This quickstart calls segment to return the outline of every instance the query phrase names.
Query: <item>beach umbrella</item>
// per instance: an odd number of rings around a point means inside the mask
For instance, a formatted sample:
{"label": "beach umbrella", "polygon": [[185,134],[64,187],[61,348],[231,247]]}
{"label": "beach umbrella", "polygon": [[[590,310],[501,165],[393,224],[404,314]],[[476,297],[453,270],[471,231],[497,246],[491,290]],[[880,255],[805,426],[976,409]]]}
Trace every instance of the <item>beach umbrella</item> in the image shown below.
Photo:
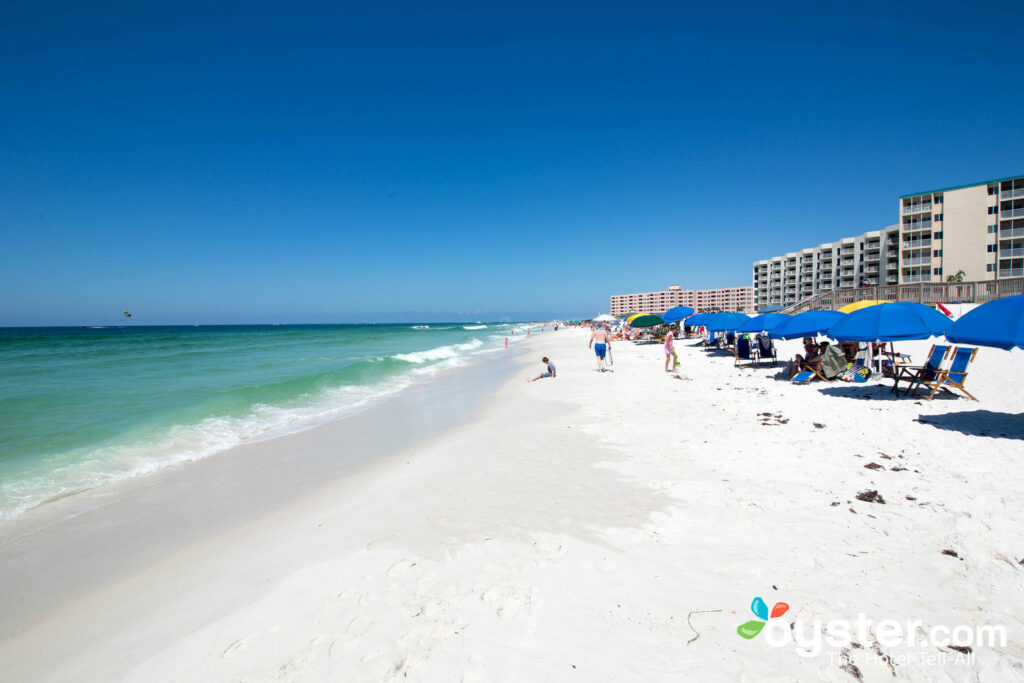
{"label": "beach umbrella", "polygon": [[694,308],[683,306],[678,306],[668,310],[661,316],[665,322],[678,322],[694,314]]}
{"label": "beach umbrella", "polygon": [[625,322],[632,324],[632,321],[644,315],[651,315],[647,313],[635,313],[627,318]]}
{"label": "beach umbrella", "polygon": [[630,324],[635,328],[651,327],[663,324],[665,323],[661,317],[651,314],[640,314],[635,316],[630,320]]}
{"label": "beach umbrella", "polygon": [[715,314],[705,313],[697,313],[687,318],[684,323],[685,326],[701,326],[705,325],[710,316]]}
{"label": "beach umbrella", "polygon": [[782,310],[784,308],[779,305],[767,305],[757,309],[757,313],[762,314],[775,313]]}
{"label": "beach umbrella", "polygon": [[952,322],[947,316],[926,305],[908,302],[898,302],[873,305],[850,314],[837,321],[828,331],[829,336],[841,341],[882,342],[922,339],[942,335]]}
{"label": "beach umbrella", "polygon": [[705,324],[709,331],[732,331],[742,326],[750,320],[750,316],[742,313],[728,312],[724,312],[713,315],[715,316]]}
{"label": "beach umbrella", "polygon": [[945,335],[948,340],[955,343],[990,346],[1009,350],[1014,347],[1024,348],[1024,295],[1017,295],[991,301],[981,305],[967,313],[947,328]]}
{"label": "beach umbrella", "polygon": [[889,303],[891,302],[880,300],[861,300],[842,307],[837,310],[840,312],[849,314],[865,308],[881,304]]}
{"label": "beach umbrella", "polygon": [[609,314],[602,314],[593,319],[596,322],[618,322],[618,319],[613,316]]}
{"label": "beach umbrella", "polygon": [[740,333],[752,333],[769,332],[776,327],[791,318],[792,316],[786,314],[774,313],[767,313],[752,318],[736,331]]}
{"label": "beach umbrella", "polygon": [[811,310],[794,316],[775,327],[768,333],[772,337],[778,339],[788,339],[804,337],[813,337],[827,332],[832,326],[846,315],[837,311],[825,310]]}

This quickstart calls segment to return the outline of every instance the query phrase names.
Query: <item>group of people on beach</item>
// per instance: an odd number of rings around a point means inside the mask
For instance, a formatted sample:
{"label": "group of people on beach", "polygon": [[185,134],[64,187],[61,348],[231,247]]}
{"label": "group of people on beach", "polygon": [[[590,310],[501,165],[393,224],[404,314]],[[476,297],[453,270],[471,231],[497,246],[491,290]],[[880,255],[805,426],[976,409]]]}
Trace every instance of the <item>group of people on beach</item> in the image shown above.
{"label": "group of people on beach", "polygon": [[[593,348],[595,353],[598,371],[602,373],[608,371],[607,365],[612,365],[611,346],[612,336],[608,326],[602,323],[598,323],[593,326],[588,348]],[[665,365],[665,372],[673,372],[679,365],[678,357],[674,347],[675,335],[678,331],[677,325],[668,325],[668,330],[664,339]],[[531,382],[544,378],[552,378],[556,376],[556,371],[554,366],[546,356],[542,360],[546,367],[546,371],[526,381]]]}

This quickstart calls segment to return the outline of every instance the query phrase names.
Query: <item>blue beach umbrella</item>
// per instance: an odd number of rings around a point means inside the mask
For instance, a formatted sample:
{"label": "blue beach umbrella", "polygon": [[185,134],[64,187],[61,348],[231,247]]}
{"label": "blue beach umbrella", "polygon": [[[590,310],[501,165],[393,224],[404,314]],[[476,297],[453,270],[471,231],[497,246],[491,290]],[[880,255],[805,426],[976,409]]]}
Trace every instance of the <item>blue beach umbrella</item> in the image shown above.
{"label": "blue beach umbrella", "polygon": [[1024,294],[987,302],[965,314],[946,329],[945,335],[948,340],[955,343],[989,346],[1008,350],[1014,347],[1024,348]]}
{"label": "blue beach umbrella", "polygon": [[784,322],[789,320],[791,316],[786,314],[772,313],[767,313],[752,318],[745,324],[736,331],[740,333],[752,333],[769,332]]}
{"label": "blue beach umbrella", "polygon": [[782,310],[783,307],[779,305],[767,305],[757,309],[757,313],[762,314],[775,313]]}
{"label": "blue beach umbrella", "polygon": [[788,339],[806,337],[813,337],[827,332],[831,326],[847,315],[839,312],[827,310],[822,311],[812,310],[796,315],[772,329],[769,333],[771,337],[778,339]]}
{"label": "blue beach umbrella", "polygon": [[666,311],[661,317],[666,323],[680,321],[694,314],[694,308],[683,306],[677,306]]}
{"label": "blue beach umbrella", "polygon": [[708,313],[698,313],[687,318],[684,325],[689,326],[701,326],[705,325],[712,314]]}
{"label": "blue beach umbrella", "polygon": [[730,331],[735,330],[743,325],[750,320],[750,317],[742,313],[724,312],[713,315],[713,319],[709,320],[705,325],[709,331]]}
{"label": "blue beach umbrella", "polygon": [[926,305],[908,302],[899,302],[873,305],[853,312],[835,323],[828,331],[829,336],[841,341],[876,342],[886,342],[921,339],[942,335],[952,322],[947,316]]}

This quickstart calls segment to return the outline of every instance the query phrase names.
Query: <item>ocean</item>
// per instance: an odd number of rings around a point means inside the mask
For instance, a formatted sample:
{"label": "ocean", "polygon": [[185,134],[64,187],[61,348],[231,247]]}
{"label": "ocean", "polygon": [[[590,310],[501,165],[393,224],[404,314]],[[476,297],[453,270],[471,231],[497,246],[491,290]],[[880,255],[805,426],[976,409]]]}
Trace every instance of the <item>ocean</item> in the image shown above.
{"label": "ocean", "polygon": [[0,518],[10,518],[32,508],[66,496],[182,462],[206,457],[246,442],[300,430],[362,409],[442,372],[502,352],[506,336],[512,345],[524,337],[528,325],[519,323],[434,323],[426,324],[203,326],[75,328],[0,328]]}

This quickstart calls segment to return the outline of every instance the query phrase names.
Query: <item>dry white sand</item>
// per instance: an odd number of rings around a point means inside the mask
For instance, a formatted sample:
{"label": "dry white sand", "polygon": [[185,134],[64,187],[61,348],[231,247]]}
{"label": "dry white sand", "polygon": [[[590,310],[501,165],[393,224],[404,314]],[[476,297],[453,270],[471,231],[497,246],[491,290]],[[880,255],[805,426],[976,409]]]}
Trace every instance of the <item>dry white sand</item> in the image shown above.
{"label": "dry white sand", "polygon": [[[928,402],[889,395],[888,384],[795,386],[774,377],[782,368],[736,369],[730,360],[680,342],[680,377],[664,373],[661,347],[615,344],[613,373],[597,374],[584,331],[570,329],[530,339],[530,361],[471,423],[376,467],[330,484],[296,504],[191,545],[51,614],[0,648],[0,679],[28,670],[39,680],[222,681],[414,680],[418,681],[793,680],[1024,680],[1024,417],[1021,405],[1024,354],[982,348],[966,384],[983,402],[944,397]],[[928,663],[866,642],[809,657],[736,635],[755,596],[792,606],[782,619],[920,619],[926,625],[1003,625],[1007,645],[974,648],[969,658]],[[102,622],[114,635],[84,648],[68,632]],[[539,372],[541,354],[557,363],[559,378],[528,384],[522,380]],[[144,599],[155,606],[122,622],[118,606]],[[855,499],[864,490],[878,490],[885,504]],[[928,342],[901,345],[923,361]],[[788,342],[779,356],[792,355],[800,342]],[[286,454],[292,436],[273,442]],[[930,646],[928,655],[958,654]],[[890,667],[875,651],[895,657]]]}

